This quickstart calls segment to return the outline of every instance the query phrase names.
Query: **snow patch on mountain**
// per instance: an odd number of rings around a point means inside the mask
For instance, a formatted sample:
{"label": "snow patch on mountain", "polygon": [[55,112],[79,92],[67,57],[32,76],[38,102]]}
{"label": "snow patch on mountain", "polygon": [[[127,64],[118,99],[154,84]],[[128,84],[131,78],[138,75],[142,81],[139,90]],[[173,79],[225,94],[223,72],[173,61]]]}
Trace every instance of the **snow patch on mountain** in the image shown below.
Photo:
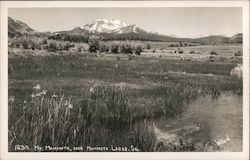
{"label": "snow patch on mountain", "polygon": [[136,33],[146,33],[146,31],[136,25],[128,25],[124,22],[120,20],[101,19],[99,19],[89,24],[87,24],[82,28],[85,30],[86,30],[91,33],[110,33],[119,34]]}
{"label": "snow patch on mountain", "polygon": [[110,33],[116,30],[127,26],[127,24],[119,20],[102,19],[99,19],[97,20],[92,23],[88,24],[83,27],[83,29],[85,29],[92,33],[96,32],[103,33],[103,32]]}

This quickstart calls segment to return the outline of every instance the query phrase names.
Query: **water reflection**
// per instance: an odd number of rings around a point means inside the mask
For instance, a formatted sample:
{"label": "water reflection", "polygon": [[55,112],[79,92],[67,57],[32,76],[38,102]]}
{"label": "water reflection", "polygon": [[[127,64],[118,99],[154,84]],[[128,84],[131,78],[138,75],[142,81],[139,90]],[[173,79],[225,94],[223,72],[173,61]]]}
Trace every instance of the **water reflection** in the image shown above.
{"label": "water reflection", "polygon": [[175,135],[175,137],[181,137],[189,142],[205,144],[209,142],[211,144],[220,141],[226,142],[218,148],[223,151],[242,151],[242,114],[243,116],[242,107],[242,97],[234,94],[228,93],[224,93],[219,96],[215,98],[209,95],[203,96],[200,97],[193,102],[189,104],[187,110],[182,117],[175,120],[163,120],[163,119],[155,121],[154,125],[161,130],[157,130],[159,137],[165,134],[165,138],[167,141],[167,134],[171,135]]}

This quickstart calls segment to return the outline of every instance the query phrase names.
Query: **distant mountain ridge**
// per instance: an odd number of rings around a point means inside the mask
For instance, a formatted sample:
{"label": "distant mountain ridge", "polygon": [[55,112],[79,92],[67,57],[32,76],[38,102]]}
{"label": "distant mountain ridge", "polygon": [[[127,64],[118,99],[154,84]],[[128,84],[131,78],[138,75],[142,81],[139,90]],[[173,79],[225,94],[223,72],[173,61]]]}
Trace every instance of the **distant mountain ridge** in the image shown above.
{"label": "distant mountain ridge", "polygon": [[243,34],[241,33],[237,33],[239,34],[236,34],[233,36],[229,38],[229,42],[232,43],[242,43],[243,38]]}
{"label": "distant mountain ridge", "polygon": [[10,17],[8,17],[8,34],[11,36],[17,34],[36,34],[37,32],[31,28],[26,24],[18,20],[16,20]]}
{"label": "distant mountain ridge", "polygon": [[173,37],[165,35],[160,34],[156,32],[149,32],[141,28],[136,25],[127,25],[126,23],[119,20],[101,19],[95,21],[91,23],[87,24],[82,27],[76,27],[71,30],[47,33],[38,32],[31,28],[26,24],[18,20],[15,20],[10,17],[8,19],[8,32],[11,37],[16,34],[37,35],[41,34],[49,36],[52,35],[62,35],[60,34],[71,36],[83,36],[88,37],[92,35],[102,36],[104,40],[131,40],[154,41],[159,41],[164,42],[162,41],[177,42],[195,42],[204,44],[221,43],[242,43],[242,33],[239,33],[231,37],[229,37],[218,35],[213,35],[204,37],[196,38],[181,38],[174,36]]}

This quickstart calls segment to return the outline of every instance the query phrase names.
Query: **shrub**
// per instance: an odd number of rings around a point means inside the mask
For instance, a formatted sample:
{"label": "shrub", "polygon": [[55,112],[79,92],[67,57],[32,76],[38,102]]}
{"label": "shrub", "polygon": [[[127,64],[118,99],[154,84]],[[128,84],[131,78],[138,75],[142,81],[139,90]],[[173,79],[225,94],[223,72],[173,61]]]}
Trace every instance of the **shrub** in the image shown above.
{"label": "shrub", "polygon": [[70,49],[68,48],[74,47],[74,44],[72,43],[66,42],[64,46],[63,45],[63,49],[67,51],[68,50]]}
{"label": "shrub", "polygon": [[236,51],[234,54],[234,56],[242,56],[242,52],[240,51]]}
{"label": "shrub", "polygon": [[211,50],[210,55],[217,55],[217,52],[213,51],[212,52]]}
{"label": "shrub", "polygon": [[46,39],[43,39],[41,43],[43,44],[47,44],[48,43]]}
{"label": "shrub", "polygon": [[192,50],[188,53],[192,54],[195,54],[195,50]]}
{"label": "shrub", "polygon": [[135,54],[138,55],[140,55],[143,50],[141,46],[139,45],[137,46],[136,46],[135,50]]}
{"label": "shrub", "polygon": [[104,44],[106,43],[100,42],[99,47],[99,51],[100,53],[104,52],[108,52],[109,50],[109,49],[108,45]]}
{"label": "shrub", "polygon": [[84,43],[77,43],[74,48],[76,48],[74,49],[78,52],[87,51],[89,50],[89,48],[88,44]]}
{"label": "shrub", "polygon": [[41,45],[41,50],[48,50],[48,45],[47,44],[45,45]]}
{"label": "shrub", "polygon": [[184,52],[182,49],[178,49],[178,52],[179,54],[183,54]]}
{"label": "shrub", "polygon": [[99,49],[100,38],[96,36],[91,36],[88,41],[89,49],[90,52],[97,52]]}
{"label": "shrub", "polygon": [[44,41],[48,42],[46,40],[46,39],[38,37],[39,36],[26,36],[22,35],[22,36],[11,39],[10,43],[9,44],[10,47],[25,49],[41,49],[41,45],[44,45],[45,43]]}
{"label": "shrub", "polygon": [[132,49],[131,45],[130,45],[126,43],[122,44],[121,43],[120,49],[121,47],[121,53],[132,54],[133,53],[133,49]]}
{"label": "shrub", "polygon": [[32,44],[32,43],[29,37],[27,37],[23,36],[18,38],[13,42],[15,47],[23,49],[30,49],[30,44]]}
{"label": "shrub", "polygon": [[236,79],[242,79],[243,75],[243,68],[242,64],[238,64],[238,66],[237,66],[231,70],[230,75]]}
{"label": "shrub", "polygon": [[49,41],[48,46],[48,51],[51,52],[55,52],[57,49],[57,44],[53,41]]}
{"label": "shrub", "polygon": [[60,44],[56,44],[56,49],[59,50],[63,50],[64,49],[62,45],[63,44],[58,43]]}
{"label": "shrub", "polygon": [[118,44],[112,44],[110,47],[110,51],[113,53],[117,54],[119,50],[119,48]]}
{"label": "shrub", "polygon": [[149,50],[151,49],[151,47],[149,43],[148,42],[146,49]]}

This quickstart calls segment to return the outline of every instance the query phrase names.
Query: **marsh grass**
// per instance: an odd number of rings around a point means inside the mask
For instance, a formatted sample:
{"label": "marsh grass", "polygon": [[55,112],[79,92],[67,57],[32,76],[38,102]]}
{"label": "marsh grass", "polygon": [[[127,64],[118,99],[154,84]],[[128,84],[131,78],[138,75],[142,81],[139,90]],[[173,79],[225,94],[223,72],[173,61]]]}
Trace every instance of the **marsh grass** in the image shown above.
{"label": "marsh grass", "polygon": [[[140,119],[149,119],[156,118],[160,116],[164,116],[168,118],[176,116],[182,112],[182,106],[189,101],[195,96],[196,92],[188,88],[184,89],[180,86],[173,90],[171,86],[167,88],[158,88],[156,92],[161,91],[157,100],[145,98],[137,98],[129,89],[123,86],[107,86],[103,85],[96,86],[84,91],[81,99],[75,99],[58,94],[37,96],[27,99],[23,102],[9,101],[10,108],[9,113],[9,132],[10,150],[12,150],[14,144],[23,143],[32,146],[37,145],[68,146],[72,146],[80,145],[84,146],[93,145],[111,145],[110,139],[113,139],[113,143],[120,146],[125,145],[136,145],[144,151],[149,150],[152,146],[152,135],[146,131],[147,125],[138,126],[130,131],[134,132],[133,143],[129,144],[128,139],[121,141],[119,134],[126,134],[126,132],[120,133],[114,137],[109,136],[110,132],[115,130],[122,132],[122,128],[131,128],[136,121]],[[97,137],[102,137],[101,139]]]}
{"label": "marsh grass", "polygon": [[[15,144],[25,144],[31,146],[37,145],[66,146],[72,147],[77,146],[128,146],[132,145],[139,148],[142,151],[184,151],[197,149],[190,144],[185,144],[171,148],[166,146],[159,149],[155,141],[155,136],[148,126],[148,121],[162,117],[166,119],[177,117],[185,110],[188,103],[202,94],[207,94],[218,95],[218,93],[225,91],[232,91],[242,95],[242,81],[238,81],[229,76],[230,70],[237,65],[233,63],[205,62],[183,62],[172,60],[164,60],[151,58],[135,57],[132,61],[122,59],[118,61],[116,55],[113,57],[100,57],[84,55],[85,56],[69,56],[21,57],[9,58],[9,97],[15,97],[14,99],[9,98],[9,119],[8,123],[9,131],[9,151],[14,151]],[[46,94],[31,97],[32,93],[37,95],[32,87],[37,83],[41,84],[43,90],[49,90]],[[132,83],[136,86],[141,85],[141,88],[131,88],[127,83]],[[91,83],[84,79],[97,80]],[[169,73],[170,69],[178,74]],[[114,60],[118,65],[114,68]],[[193,74],[179,74],[179,73],[195,73]],[[211,73],[212,76],[203,76]]]}

